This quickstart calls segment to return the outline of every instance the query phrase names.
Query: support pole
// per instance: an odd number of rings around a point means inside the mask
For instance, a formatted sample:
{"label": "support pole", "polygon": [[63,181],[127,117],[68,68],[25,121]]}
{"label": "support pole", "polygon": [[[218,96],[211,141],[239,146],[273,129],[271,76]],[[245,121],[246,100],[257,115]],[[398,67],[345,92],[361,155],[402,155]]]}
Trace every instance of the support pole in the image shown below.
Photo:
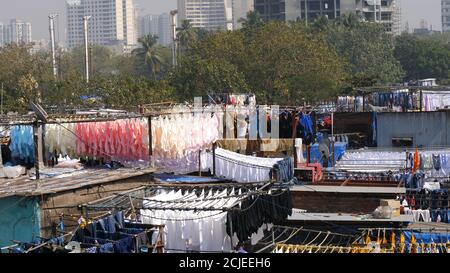
{"label": "support pole", "polygon": [[330,167],[334,167],[335,163],[335,147],[334,130],[334,112],[331,113],[332,123],[332,166]]}
{"label": "support pole", "polygon": [[420,102],[419,101],[420,104],[420,112],[424,111],[423,110],[423,92],[424,91],[420,90],[420,100],[419,98]]}
{"label": "support pole", "polygon": [[294,161],[294,169],[297,168],[298,161],[297,154],[296,139],[293,139],[293,145]]}
{"label": "support pole", "polygon": [[149,165],[152,166],[153,166],[153,160],[152,162],[153,154],[152,137],[152,118],[151,114],[148,118],[148,126],[149,144]]}
{"label": "support pole", "polygon": [[84,37],[85,55],[85,67],[86,79],[86,83],[89,83],[89,54],[88,35],[88,21],[90,18],[90,16],[85,16],[83,17],[84,27]]}
{"label": "support pole", "polygon": [[54,19],[59,15],[55,14],[50,14],[49,17],[49,24],[50,38],[50,42],[52,55],[52,59],[53,71],[54,79],[56,80],[58,76],[58,72],[56,60],[56,49],[55,38],[54,23]]}
{"label": "support pole", "polygon": [[[39,140],[38,142],[39,137],[38,136],[39,126],[37,121],[35,121],[35,123],[33,125],[33,132],[34,150],[34,163],[36,176],[36,180],[39,181],[40,179],[39,159]],[[39,187],[39,182],[37,182],[38,184]]]}
{"label": "support pole", "polygon": [[171,18],[171,25],[172,43],[172,63],[173,67],[177,66],[177,31],[176,24],[178,10],[174,10],[170,12]]}
{"label": "support pole", "polygon": [[217,144],[215,143],[213,143],[213,147],[212,151],[213,155],[213,176],[216,176],[216,156],[215,152]]}
{"label": "support pole", "polygon": [[202,176],[201,167],[201,152],[203,151],[199,150],[199,154],[198,165],[198,174],[200,178]]}

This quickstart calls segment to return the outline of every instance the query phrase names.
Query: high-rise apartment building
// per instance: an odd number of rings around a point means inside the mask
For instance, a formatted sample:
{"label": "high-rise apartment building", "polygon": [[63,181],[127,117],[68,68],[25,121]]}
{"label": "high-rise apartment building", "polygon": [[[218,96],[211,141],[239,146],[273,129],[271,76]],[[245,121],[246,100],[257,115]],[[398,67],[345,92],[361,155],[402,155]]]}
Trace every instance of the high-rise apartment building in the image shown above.
{"label": "high-rise apartment building", "polygon": [[95,44],[108,46],[121,44],[126,52],[137,45],[137,41],[136,24],[133,0],[67,0],[67,21],[68,47],[71,48],[84,45],[84,30],[83,17],[90,16],[88,27],[88,34],[89,42]]}
{"label": "high-rise apartment building", "polygon": [[342,15],[351,13],[355,14],[364,21],[378,22],[384,25],[389,32],[395,32],[399,31],[401,22],[401,11],[395,0],[254,0],[255,10],[259,12],[265,20],[276,20],[287,21],[304,20],[308,22],[314,21],[317,17],[322,16],[332,19],[338,18]]}
{"label": "high-rise apartment building", "polygon": [[203,28],[209,30],[233,30],[232,0],[178,0],[178,26],[180,26],[183,20],[189,20],[192,26],[196,28]]}
{"label": "high-rise apartment building", "polygon": [[238,21],[242,18],[246,18],[248,12],[253,11],[254,9],[254,0],[232,0],[232,8],[233,28],[234,30],[238,29],[242,27],[242,24]]}
{"label": "high-rise apartment building", "polygon": [[28,44],[32,42],[32,29],[31,24],[27,22],[23,22],[18,19],[11,19],[9,24],[7,25],[0,23],[0,47],[10,43],[15,43],[19,44],[21,43]]}
{"label": "high-rise apartment building", "polygon": [[0,47],[3,47],[5,45],[4,36],[5,29],[3,23],[0,22]]}
{"label": "high-rise apartment building", "polygon": [[443,32],[447,32],[450,31],[450,0],[441,0],[441,4],[442,22],[442,30]]}
{"label": "high-rise apartment building", "polygon": [[138,24],[138,38],[149,34],[158,36],[158,43],[163,46],[169,46],[172,42],[171,36],[170,15],[167,13],[157,15],[147,15],[139,17]]}

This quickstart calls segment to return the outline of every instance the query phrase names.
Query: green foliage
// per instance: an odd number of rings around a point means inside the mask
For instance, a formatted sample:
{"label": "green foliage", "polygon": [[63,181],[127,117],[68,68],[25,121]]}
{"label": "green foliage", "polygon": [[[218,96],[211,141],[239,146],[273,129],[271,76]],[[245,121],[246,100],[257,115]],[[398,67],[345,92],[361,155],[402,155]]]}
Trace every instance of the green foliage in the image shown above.
{"label": "green foliage", "polygon": [[446,35],[436,35],[428,37],[419,38],[409,34],[403,34],[396,39],[396,46],[395,55],[401,63],[406,72],[405,80],[414,80],[428,78],[446,79],[450,78],[450,43],[446,41]]}
{"label": "green foliage", "polygon": [[393,83],[397,82],[403,77],[404,73],[399,62],[394,56],[395,45],[393,36],[387,33],[382,25],[370,23],[361,22],[356,15],[351,14],[342,16],[337,20],[332,22],[323,17],[310,26],[312,33],[323,34],[331,47],[335,49],[342,60],[347,64],[347,68],[352,76],[349,80],[350,85],[356,84],[355,87],[362,86],[359,84],[366,84],[371,83],[375,85]]}
{"label": "green foliage", "polygon": [[187,98],[196,95],[202,95],[214,92],[218,93],[225,92],[241,93],[252,92],[256,94],[260,102],[275,103],[298,103],[304,100],[312,101],[324,98],[336,93],[345,75],[343,68],[335,52],[329,48],[321,35],[313,35],[307,32],[301,24],[288,25],[283,23],[272,22],[258,26],[258,30],[250,38],[246,34],[249,30],[244,27],[243,31],[227,32],[216,32],[193,44],[181,59],[181,64],[172,74],[171,81],[178,95],[182,98]]}
{"label": "green foliage", "polygon": [[141,67],[146,67],[150,73],[152,77],[152,79],[156,80],[162,77],[163,72],[166,71],[169,64],[170,50],[157,45],[158,36],[147,35],[138,39],[141,47],[134,50],[133,53],[136,57],[137,63],[146,65]]}
{"label": "green foliage", "polygon": [[395,38],[386,32],[381,25],[362,22],[355,15],[343,16],[333,22],[322,16],[308,25],[303,22],[264,22],[258,12],[249,12],[246,19],[241,19],[242,29],[238,31],[209,31],[192,27],[189,21],[184,21],[178,30],[177,38],[179,66],[172,68],[172,50],[156,44],[158,37],[149,35],[139,39],[140,47],[127,55],[102,46],[91,46],[91,80],[89,84],[85,83],[84,47],[58,52],[59,75],[56,80],[52,73],[51,55],[44,51],[32,53],[31,46],[11,44],[0,49],[0,83],[4,84],[4,107],[6,111],[27,111],[29,101],[40,101],[48,109],[61,112],[80,107],[111,107],[135,110],[137,105],[165,101],[183,101],[212,93],[255,93],[260,103],[290,105],[333,99],[338,94],[352,94],[357,87],[392,84],[402,80],[436,77],[442,84],[449,83],[450,49],[450,34],[435,34],[424,37],[416,37],[406,34]]}

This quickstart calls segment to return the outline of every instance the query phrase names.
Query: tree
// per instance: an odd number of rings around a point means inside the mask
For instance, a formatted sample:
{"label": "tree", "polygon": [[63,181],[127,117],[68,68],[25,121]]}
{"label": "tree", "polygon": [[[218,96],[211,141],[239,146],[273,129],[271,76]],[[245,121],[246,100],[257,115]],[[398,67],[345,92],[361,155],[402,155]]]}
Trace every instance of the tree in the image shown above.
{"label": "tree", "polygon": [[272,22],[263,25],[255,32],[251,36],[247,36],[245,31],[223,32],[215,32],[210,34],[205,38],[194,43],[181,59],[181,65],[174,70],[170,78],[178,96],[183,99],[190,98],[195,95],[203,95],[211,93],[255,93],[261,103],[298,103],[304,100],[314,101],[335,94],[345,76],[345,72],[337,55],[333,49],[329,47],[321,35],[313,35],[307,32],[302,24],[288,24],[276,22]]}
{"label": "tree", "polygon": [[409,34],[403,34],[396,39],[396,44],[395,55],[400,62],[406,72],[405,81],[429,78],[436,78],[441,80],[450,78],[450,44],[443,39],[434,37],[419,38]]}
{"label": "tree", "polygon": [[0,65],[0,81],[4,86],[4,107],[6,111],[16,111],[23,112],[28,108],[28,104],[31,100],[36,101],[39,95],[45,90],[49,83],[53,81],[52,68],[50,56],[47,52],[43,52],[31,53],[32,44],[27,45],[11,43],[0,49],[0,63],[8,65]]}
{"label": "tree", "polygon": [[197,40],[197,35],[195,30],[192,26],[190,20],[183,20],[180,27],[178,28],[177,29],[177,40],[179,44],[179,51],[180,53],[184,53],[193,42]]}
{"label": "tree", "polygon": [[152,78],[156,80],[158,75],[162,72],[163,67],[166,63],[163,56],[161,51],[161,47],[156,46],[158,37],[151,35],[147,35],[138,39],[138,41],[143,47],[135,49],[133,53],[137,56],[141,58],[148,67],[152,75]]}
{"label": "tree", "polygon": [[246,16],[246,18],[241,18],[237,21],[242,25],[242,31],[246,34],[246,38],[251,36],[259,29],[264,25],[264,22],[260,15],[258,11],[249,11]]}
{"label": "tree", "polygon": [[393,36],[387,33],[382,25],[365,22],[360,21],[356,15],[342,15],[339,19],[331,23],[325,24],[322,18],[320,28],[313,24],[310,29],[313,33],[325,35],[328,44],[336,50],[341,59],[343,59],[347,65],[347,69],[352,76],[346,81],[349,83],[361,83],[388,84],[397,82],[403,77],[404,73],[399,61],[395,58],[394,53],[395,45]]}

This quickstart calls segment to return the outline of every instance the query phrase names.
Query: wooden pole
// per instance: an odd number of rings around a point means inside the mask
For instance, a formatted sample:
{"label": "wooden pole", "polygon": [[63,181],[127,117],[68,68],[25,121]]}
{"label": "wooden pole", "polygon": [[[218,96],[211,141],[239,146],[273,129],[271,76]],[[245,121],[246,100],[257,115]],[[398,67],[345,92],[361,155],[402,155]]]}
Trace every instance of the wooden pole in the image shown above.
{"label": "wooden pole", "polygon": [[213,157],[213,176],[216,176],[216,155],[215,153],[217,145],[216,143],[213,143],[213,147],[212,151]]}
{"label": "wooden pole", "polygon": [[424,111],[422,110],[423,108],[423,92],[424,91],[420,90],[420,99],[419,97],[420,103],[419,101],[420,108],[420,112]]}
{"label": "wooden pole", "polygon": [[45,145],[45,130],[46,126],[44,123],[41,128],[42,128],[41,133],[42,152],[44,166],[48,166],[47,158],[48,159],[46,150]]}
{"label": "wooden pole", "polygon": [[297,139],[293,139],[293,144],[294,160],[294,169],[297,168],[298,160],[297,155],[296,140]]}
{"label": "wooden pole", "polygon": [[203,151],[199,150],[199,154],[198,165],[198,174],[200,178],[202,176],[201,167],[201,152]]}
{"label": "wooden pole", "polygon": [[152,117],[151,114],[148,118],[148,126],[149,144],[149,165],[152,166],[153,166],[152,161],[153,154],[152,137]]}
{"label": "wooden pole", "polygon": [[35,121],[33,125],[33,131],[34,149],[34,158],[35,162],[34,163],[36,176],[36,180],[40,180],[39,160],[39,156],[38,133],[39,126],[37,121]]}

